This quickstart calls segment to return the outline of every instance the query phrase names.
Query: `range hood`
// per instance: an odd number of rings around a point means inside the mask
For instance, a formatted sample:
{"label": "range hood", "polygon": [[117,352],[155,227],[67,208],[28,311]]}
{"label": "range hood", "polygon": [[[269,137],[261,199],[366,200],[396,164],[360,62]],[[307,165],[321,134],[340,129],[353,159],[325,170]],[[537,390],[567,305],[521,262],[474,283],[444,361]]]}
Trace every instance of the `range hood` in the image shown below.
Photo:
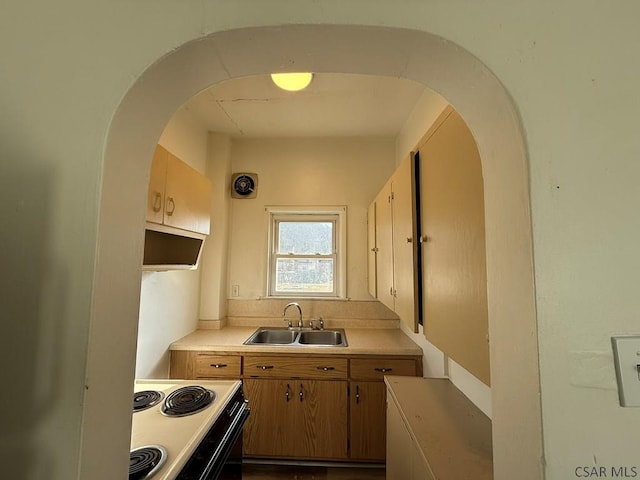
{"label": "range hood", "polygon": [[148,222],[145,227],[145,238],[143,264],[143,270],[152,271],[177,270],[192,270],[197,269],[206,235]]}

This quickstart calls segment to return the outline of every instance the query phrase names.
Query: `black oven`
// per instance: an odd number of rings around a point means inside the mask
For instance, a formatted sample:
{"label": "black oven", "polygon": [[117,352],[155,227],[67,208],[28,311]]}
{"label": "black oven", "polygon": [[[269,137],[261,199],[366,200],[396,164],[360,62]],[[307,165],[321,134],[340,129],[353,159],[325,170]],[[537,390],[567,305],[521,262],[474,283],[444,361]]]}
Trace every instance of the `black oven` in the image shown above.
{"label": "black oven", "polygon": [[177,476],[175,480],[242,480],[242,428],[250,412],[241,387],[234,395],[228,404],[202,439],[194,452]]}

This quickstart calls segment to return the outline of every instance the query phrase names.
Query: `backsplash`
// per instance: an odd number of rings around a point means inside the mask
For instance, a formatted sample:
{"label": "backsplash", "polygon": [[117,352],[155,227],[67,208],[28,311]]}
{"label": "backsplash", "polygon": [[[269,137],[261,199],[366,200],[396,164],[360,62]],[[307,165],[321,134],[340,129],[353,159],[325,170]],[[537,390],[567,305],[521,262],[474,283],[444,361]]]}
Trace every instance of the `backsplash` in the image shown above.
{"label": "backsplash", "polygon": [[[323,318],[326,326],[338,327],[367,328],[399,328],[399,321],[397,315],[381,303],[377,301],[348,301],[292,299],[284,299],[228,300],[227,318],[223,321],[199,321],[199,328],[219,328],[224,325],[241,326],[263,325],[268,326],[283,326],[283,311],[285,306],[293,301],[301,306],[305,322],[312,319]],[[296,319],[297,309],[287,311],[287,318]]]}

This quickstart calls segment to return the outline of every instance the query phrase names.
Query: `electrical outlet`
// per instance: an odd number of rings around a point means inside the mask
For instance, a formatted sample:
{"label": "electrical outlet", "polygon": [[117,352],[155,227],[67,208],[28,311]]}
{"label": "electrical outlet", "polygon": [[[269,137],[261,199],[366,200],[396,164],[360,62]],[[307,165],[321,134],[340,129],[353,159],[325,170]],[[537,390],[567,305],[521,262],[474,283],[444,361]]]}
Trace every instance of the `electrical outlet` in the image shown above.
{"label": "electrical outlet", "polygon": [[239,295],[239,285],[232,285],[232,297],[238,297]]}
{"label": "electrical outlet", "polygon": [[626,335],[624,336],[612,336],[612,343],[615,368],[617,380],[620,405],[624,407],[640,407],[640,335]]}

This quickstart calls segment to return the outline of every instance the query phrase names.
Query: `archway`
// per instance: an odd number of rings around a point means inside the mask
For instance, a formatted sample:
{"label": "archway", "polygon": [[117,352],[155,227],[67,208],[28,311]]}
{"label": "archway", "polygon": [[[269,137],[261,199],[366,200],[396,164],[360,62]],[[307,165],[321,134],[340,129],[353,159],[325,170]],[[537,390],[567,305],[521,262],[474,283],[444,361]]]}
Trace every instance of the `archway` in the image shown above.
{"label": "archway", "polygon": [[[220,81],[243,76],[287,70],[370,74],[404,77],[421,82],[447,99],[464,118],[476,139],[482,160],[485,185],[485,201],[489,316],[491,347],[495,479],[543,477],[536,318],[534,296],[531,230],[526,153],[518,116],[507,92],[489,70],[472,55],[444,39],[420,31],[362,26],[293,25],[220,31],[182,46],[159,60],[143,74],[125,96],[113,120],[105,152],[93,312],[87,371],[90,386],[86,396],[82,460],[83,478],[96,478],[106,465],[122,463],[124,450],[128,449],[131,387],[133,378],[140,281],[139,265],[143,246],[142,228],[148,175],[154,146],[164,126],[178,107],[197,92]],[[104,414],[107,402],[114,413],[106,418]],[[112,439],[112,444],[105,448],[104,435]]]}

